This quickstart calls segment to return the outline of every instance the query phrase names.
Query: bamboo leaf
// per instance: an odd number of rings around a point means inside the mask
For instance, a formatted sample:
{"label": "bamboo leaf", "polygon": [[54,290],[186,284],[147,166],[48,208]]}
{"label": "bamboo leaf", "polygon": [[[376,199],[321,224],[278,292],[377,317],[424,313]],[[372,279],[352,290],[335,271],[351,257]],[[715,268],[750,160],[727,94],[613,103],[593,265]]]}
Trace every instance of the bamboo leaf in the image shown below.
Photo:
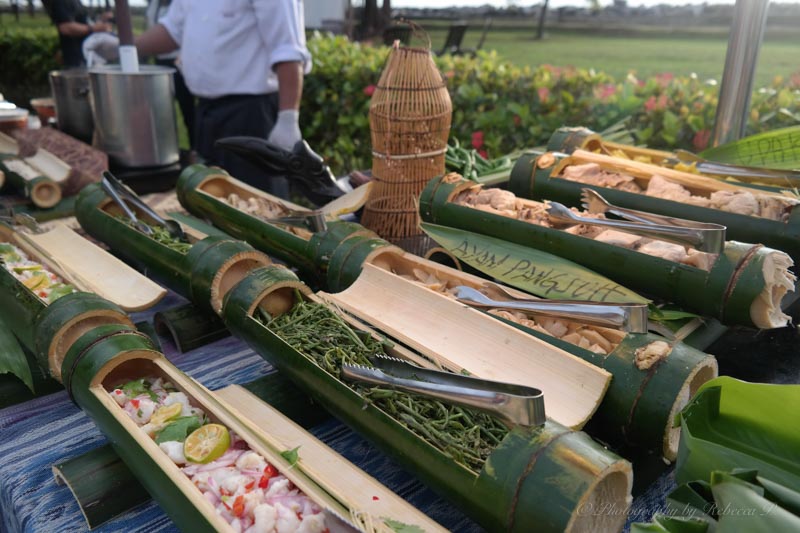
{"label": "bamboo leaf", "polygon": [[396,533],[424,533],[424,530],[418,526],[406,524],[402,522],[388,518],[383,518],[384,523],[393,531]]}
{"label": "bamboo leaf", "polygon": [[681,483],[697,479],[708,479],[714,470],[729,471],[739,468],[758,470],[760,474],[787,488],[800,492],[800,423],[800,385],[779,385],[742,382],[729,377],[720,377],[704,384],[690,403],[680,414],[682,433],[675,478]]}
{"label": "bamboo leaf", "polygon": [[708,149],[698,154],[703,158],[713,161],[732,164],[790,170],[800,168],[800,126],[793,126],[746,137],[736,141]]}
{"label": "bamboo leaf", "polygon": [[31,391],[35,393],[31,369],[27,358],[13,332],[0,317],[0,374],[11,373],[20,379]]}
{"label": "bamboo leaf", "polygon": [[498,280],[541,297],[585,301],[647,303],[646,299],[611,280],[566,259],[539,250],[459,229],[422,222],[421,227],[429,236],[461,261]]}
{"label": "bamboo leaf", "polygon": [[758,533],[773,533],[777,531],[800,531],[800,518],[761,495],[763,488],[738,480],[732,476],[717,475],[712,478],[712,491],[714,495],[716,508],[719,518],[719,530],[727,532]]}

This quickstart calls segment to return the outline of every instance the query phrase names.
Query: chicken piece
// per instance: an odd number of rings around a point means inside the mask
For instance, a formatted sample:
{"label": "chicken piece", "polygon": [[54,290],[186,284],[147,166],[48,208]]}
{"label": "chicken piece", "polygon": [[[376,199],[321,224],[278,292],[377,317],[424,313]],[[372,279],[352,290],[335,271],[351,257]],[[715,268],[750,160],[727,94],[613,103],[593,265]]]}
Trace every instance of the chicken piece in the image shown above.
{"label": "chicken piece", "polygon": [[510,312],[505,310],[499,309],[492,309],[487,312],[498,317],[512,322],[516,322],[517,318]]}
{"label": "chicken piece", "polygon": [[629,233],[613,230],[605,230],[593,239],[597,241],[629,249],[633,249],[635,245],[641,241],[642,237]]}
{"label": "chicken piece", "polygon": [[682,262],[687,265],[693,266],[706,271],[710,271],[717,259],[717,254],[706,253],[693,249],[688,249],[688,255]]}
{"label": "chicken piece", "polygon": [[646,195],[656,197],[663,199],[686,203],[690,202],[691,194],[688,190],[679,184],[673,183],[658,175],[654,175],[650,180],[646,191]]}
{"label": "chicken piece", "polygon": [[600,355],[608,355],[608,352],[602,348],[602,347],[597,344],[593,344],[588,347],[588,350],[594,353],[596,353]]}
{"label": "chicken piece", "polygon": [[326,530],[326,527],[323,513],[311,514],[304,513],[303,516],[302,523],[295,533],[320,533]]}
{"label": "chicken piece", "polygon": [[412,268],[412,272],[417,281],[421,281],[423,282],[427,280],[429,276],[428,272],[424,270],[416,268]]}
{"label": "chicken piece", "polygon": [[629,187],[631,183],[638,187],[635,182],[635,177],[623,173],[607,172],[607,171],[601,173],[595,183],[602,187],[620,189],[625,186]]}
{"label": "chicken piece", "polygon": [[174,441],[167,441],[159,444],[159,448],[166,453],[173,462],[178,465],[183,465],[187,462],[183,453],[184,445],[182,442]]}
{"label": "chicken piece", "polygon": [[540,317],[538,321],[542,328],[543,328],[551,335],[555,337],[560,338],[567,334],[567,327],[564,321],[548,317]]}
{"label": "chicken piece", "polygon": [[236,466],[241,470],[252,470],[263,471],[267,465],[266,460],[258,453],[251,451],[247,451],[240,456],[236,461]]}
{"label": "chicken piece", "polygon": [[634,358],[634,363],[639,370],[647,370],[657,363],[667,358],[671,350],[670,345],[664,341],[654,341],[636,350]]}
{"label": "chicken piece", "polygon": [[729,191],[717,191],[711,194],[710,201],[710,207],[724,211],[749,216],[758,216],[760,211],[759,203],[756,198],[751,192],[745,191],[739,191],[735,192]]}
{"label": "chicken piece", "polygon": [[273,533],[277,519],[277,513],[274,507],[266,503],[264,503],[257,506],[253,512],[255,520],[253,527],[253,533]]}
{"label": "chicken piece", "polygon": [[301,523],[301,519],[297,516],[296,512],[293,511],[288,507],[279,502],[274,504],[277,516],[275,527],[276,533],[295,533],[298,529]]}
{"label": "chicken piece", "polygon": [[607,354],[611,352],[614,348],[611,342],[594,329],[587,328],[580,331],[581,335],[594,345],[598,346],[603,350],[603,354]]}
{"label": "chicken piece", "polygon": [[636,194],[640,194],[644,192],[642,188],[637,184],[635,180],[630,180],[632,181],[627,181],[623,183],[616,188],[622,191],[628,192]]}
{"label": "chicken piece", "polygon": [[572,181],[583,183],[595,184],[595,180],[602,172],[600,166],[595,163],[585,163],[587,164],[575,165],[571,165],[564,168],[560,177]]}
{"label": "chicken piece", "polygon": [[682,263],[687,259],[688,255],[683,246],[676,244],[655,240],[650,240],[637,248],[638,252],[657,257],[678,263]]}
{"label": "chicken piece", "polygon": [[761,217],[773,220],[783,221],[785,216],[790,213],[792,207],[798,205],[798,201],[790,198],[782,198],[766,195],[758,195],[757,199],[759,206],[759,211]]}
{"label": "chicken piece", "polygon": [[494,192],[489,204],[496,209],[503,210],[516,211],[517,206],[516,205],[517,201],[516,197],[512,192],[499,189],[489,189]]}
{"label": "chicken piece", "polygon": [[568,342],[577,346],[583,337],[576,331],[574,331],[562,337],[561,340]]}

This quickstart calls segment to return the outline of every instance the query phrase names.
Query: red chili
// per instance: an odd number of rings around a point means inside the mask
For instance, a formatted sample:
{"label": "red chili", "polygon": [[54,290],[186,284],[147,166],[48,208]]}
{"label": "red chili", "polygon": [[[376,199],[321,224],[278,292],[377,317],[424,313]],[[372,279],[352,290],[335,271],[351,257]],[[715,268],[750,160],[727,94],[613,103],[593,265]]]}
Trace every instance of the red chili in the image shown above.
{"label": "red chili", "polygon": [[245,484],[245,489],[248,491],[252,490],[254,488],[255,484],[255,480],[252,481],[246,485]]}
{"label": "red chili", "polygon": [[245,506],[242,495],[237,496],[234,502],[232,511],[235,516],[240,517],[244,514]]}
{"label": "red chili", "polygon": [[269,480],[266,476],[262,476],[258,484],[259,488],[266,488],[268,485]]}
{"label": "red chili", "polygon": [[133,407],[138,409],[140,405],[140,400],[136,399],[132,399],[131,402],[131,403]]}
{"label": "red chili", "polygon": [[274,465],[268,464],[264,471],[264,475],[269,479],[278,475],[280,475],[279,474],[278,470],[273,466]]}

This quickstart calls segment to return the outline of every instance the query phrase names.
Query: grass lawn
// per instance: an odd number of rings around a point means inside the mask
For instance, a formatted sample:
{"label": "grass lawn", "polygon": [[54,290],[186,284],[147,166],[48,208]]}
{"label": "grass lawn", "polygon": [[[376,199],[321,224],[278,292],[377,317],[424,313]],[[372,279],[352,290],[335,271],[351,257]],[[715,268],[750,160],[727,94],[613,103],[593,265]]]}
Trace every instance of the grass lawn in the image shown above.
{"label": "grass lawn", "polygon": [[[560,66],[570,65],[607,72],[618,79],[624,78],[629,71],[635,71],[638,77],[643,78],[657,73],[670,72],[676,75],[688,75],[694,72],[702,79],[710,78],[721,79],[727,46],[727,36],[711,36],[705,37],[658,35],[651,37],[633,37],[583,33],[572,31],[550,31],[542,41],[534,40],[532,28],[530,32],[493,30],[489,32],[483,46],[485,50],[495,50],[504,58],[515,64],[535,66],[544,63]],[[794,40],[780,39],[765,39],[761,49],[756,74],[756,86],[768,85],[777,74],[786,77],[800,69],[800,37]],[[469,27],[462,46],[468,48],[476,46],[482,29],[477,23]],[[434,50],[440,49],[448,32],[444,29],[435,29],[430,32]]]}

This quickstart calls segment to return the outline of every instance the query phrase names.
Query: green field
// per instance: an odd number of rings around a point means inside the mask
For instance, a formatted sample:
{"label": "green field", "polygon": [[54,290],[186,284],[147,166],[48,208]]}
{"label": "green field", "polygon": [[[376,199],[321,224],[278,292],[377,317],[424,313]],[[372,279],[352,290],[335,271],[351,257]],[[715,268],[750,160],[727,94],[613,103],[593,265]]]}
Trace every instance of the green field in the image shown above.
{"label": "green field", "polygon": [[[483,46],[485,50],[495,50],[504,58],[515,64],[535,66],[544,63],[560,66],[570,65],[604,71],[620,80],[632,70],[641,78],[664,72],[671,72],[677,76],[695,73],[702,79],[713,78],[719,80],[722,74],[727,46],[727,35],[700,36],[655,34],[651,37],[638,36],[616,36],[607,34],[571,31],[549,31],[543,41],[533,40],[533,29],[528,32],[516,30],[494,30],[489,32]],[[756,86],[768,84],[778,75],[786,77],[800,70],[800,35],[794,39],[765,39],[761,49],[756,75]],[[480,24],[476,24],[467,31],[463,46],[468,48],[476,46],[481,34]],[[444,29],[433,29],[430,33],[434,51],[440,49],[448,32]]]}

